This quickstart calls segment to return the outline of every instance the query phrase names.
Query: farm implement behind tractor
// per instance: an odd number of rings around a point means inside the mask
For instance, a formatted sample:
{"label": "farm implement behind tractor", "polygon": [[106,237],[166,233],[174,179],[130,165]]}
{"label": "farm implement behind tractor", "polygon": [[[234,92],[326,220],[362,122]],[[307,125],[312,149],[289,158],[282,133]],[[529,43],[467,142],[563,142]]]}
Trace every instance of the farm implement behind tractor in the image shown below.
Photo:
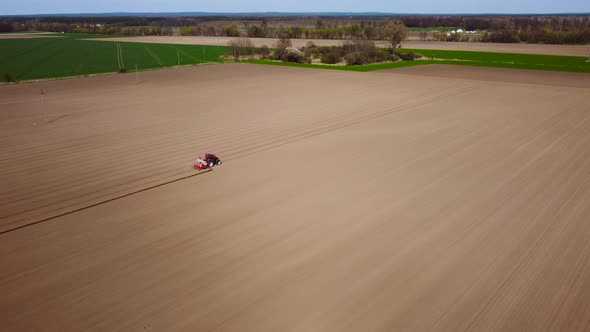
{"label": "farm implement behind tractor", "polygon": [[199,155],[199,157],[195,162],[193,165],[195,169],[202,170],[210,169],[212,170],[214,166],[221,165],[222,163],[221,159],[216,156],[213,154],[207,153],[209,154],[205,154],[205,158],[201,158]]}

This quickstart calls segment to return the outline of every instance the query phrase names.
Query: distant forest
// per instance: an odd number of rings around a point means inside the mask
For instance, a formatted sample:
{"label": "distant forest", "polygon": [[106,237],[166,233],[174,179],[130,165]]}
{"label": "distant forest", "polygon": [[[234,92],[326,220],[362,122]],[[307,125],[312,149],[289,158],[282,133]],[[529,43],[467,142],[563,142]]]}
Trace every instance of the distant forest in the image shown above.
{"label": "distant forest", "polygon": [[420,31],[430,28],[442,29],[446,28],[480,32],[476,36],[442,33],[433,33],[428,36],[438,40],[461,41],[546,43],[551,44],[590,44],[590,19],[589,15],[569,16],[558,15],[520,16],[492,16],[399,16],[395,17],[381,16],[340,16],[236,17],[214,16],[190,17],[69,17],[6,17],[0,19],[0,32],[42,31],[122,35],[185,35],[247,37],[275,37],[325,39],[380,39],[380,28],[384,26],[391,20],[399,20],[408,28]]}

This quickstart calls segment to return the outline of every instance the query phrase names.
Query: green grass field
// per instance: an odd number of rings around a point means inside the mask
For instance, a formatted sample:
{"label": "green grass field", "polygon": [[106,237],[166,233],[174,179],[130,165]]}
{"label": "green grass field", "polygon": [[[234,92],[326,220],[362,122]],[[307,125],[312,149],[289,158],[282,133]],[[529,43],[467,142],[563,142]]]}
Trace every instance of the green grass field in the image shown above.
{"label": "green grass field", "polygon": [[433,56],[437,60],[445,60],[466,65],[485,66],[511,68],[548,70],[564,71],[583,72],[590,72],[590,64],[585,57],[545,55],[482,52],[460,51],[432,50],[407,49],[403,51],[412,51],[429,58]]}
{"label": "green grass field", "polygon": [[15,81],[76,76],[115,72],[121,67],[125,67],[129,71],[135,71],[136,64],[139,70],[143,70],[174,66],[180,65],[190,65],[208,62],[217,62],[226,51],[226,47],[186,45],[179,45],[112,42],[76,39],[94,37],[90,35],[78,36],[67,35],[63,37],[31,39],[12,39],[0,40],[0,75],[10,74]]}
{"label": "green grass field", "polygon": [[590,73],[590,64],[585,57],[566,56],[538,55],[497,53],[485,52],[456,51],[404,49],[403,52],[413,51],[431,59],[434,55],[434,60],[430,59],[426,60],[403,61],[392,63],[373,64],[358,66],[342,66],[288,63],[265,60],[254,60],[250,63],[290,66],[336,70],[343,70],[365,72],[379,70],[430,64],[444,64],[521,69],[547,70],[556,71],[579,72]]}

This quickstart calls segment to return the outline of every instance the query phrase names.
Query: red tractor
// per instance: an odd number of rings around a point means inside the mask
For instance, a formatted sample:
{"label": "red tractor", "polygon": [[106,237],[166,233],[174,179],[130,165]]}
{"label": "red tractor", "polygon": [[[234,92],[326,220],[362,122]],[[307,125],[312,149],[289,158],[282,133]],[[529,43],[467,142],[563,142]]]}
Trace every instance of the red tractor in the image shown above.
{"label": "red tractor", "polygon": [[197,169],[200,170],[213,169],[214,166],[221,165],[222,163],[221,159],[214,155],[214,154],[206,153],[204,159],[199,156],[199,157],[195,162],[193,166]]}

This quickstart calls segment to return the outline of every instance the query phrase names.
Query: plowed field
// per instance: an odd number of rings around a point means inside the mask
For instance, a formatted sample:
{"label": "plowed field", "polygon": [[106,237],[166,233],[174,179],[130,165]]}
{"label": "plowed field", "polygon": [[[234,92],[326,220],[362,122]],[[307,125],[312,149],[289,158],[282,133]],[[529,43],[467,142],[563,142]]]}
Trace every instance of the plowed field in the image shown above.
{"label": "plowed field", "polygon": [[[479,72],[453,74],[408,68],[401,72],[360,73],[241,64],[221,64],[140,73],[0,86],[0,331],[586,331],[590,330],[590,136],[589,87],[576,75],[527,71]],[[205,152],[217,153],[225,162],[212,172],[196,173],[190,163]],[[44,94],[49,123],[44,118],[40,89]]]}

